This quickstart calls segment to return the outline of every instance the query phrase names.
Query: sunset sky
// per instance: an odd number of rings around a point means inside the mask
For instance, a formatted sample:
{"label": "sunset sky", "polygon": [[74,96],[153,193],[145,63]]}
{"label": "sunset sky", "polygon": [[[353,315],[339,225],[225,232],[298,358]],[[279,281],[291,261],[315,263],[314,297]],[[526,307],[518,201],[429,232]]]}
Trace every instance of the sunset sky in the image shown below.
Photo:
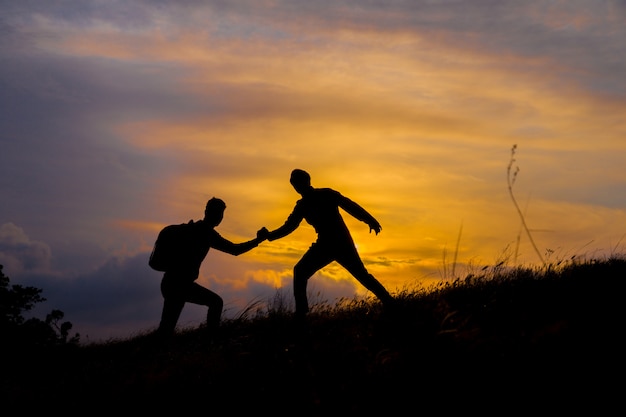
{"label": "sunset sky", "polygon": [[[155,328],[161,315],[160,273],[149,269],[147,260],[157,234],[164,225],[202,219],[205,202],[215,195],[228,204],[219,232],[236,243],[252,238],[260,227],[280,227],[299,197],[288,182],[293,167],[308,170],[314,186],[334,188],[365,207],[384,227],[377,237],[365,224],[344,215],[367,268],[392,292],[451,279],[452,266],[458,276],[504,261],[508,265],[534,265],[542,263],[524,230],[507,186],[507,167],[516,144],[513,191],[543,261],[604,257],[624,252],[626,233],[626,7],[625,1],[389,1],[0,1],[0,263],[12,283],[43,288],[40,316],[60,308],[85,342],[128,336]],[[316,237],[312,228],[304,222],[295,233],[237,257],[210,250],[198,281],[224,297],[226,317],[235,317],[250,303],[267,301],[281,290],[291,302],[292,267]],[[368,295],[359,284],[334,263],[309,280],[314,301]],[[194,326],[204,319],[204,309],[187,305],[179,325]]]}

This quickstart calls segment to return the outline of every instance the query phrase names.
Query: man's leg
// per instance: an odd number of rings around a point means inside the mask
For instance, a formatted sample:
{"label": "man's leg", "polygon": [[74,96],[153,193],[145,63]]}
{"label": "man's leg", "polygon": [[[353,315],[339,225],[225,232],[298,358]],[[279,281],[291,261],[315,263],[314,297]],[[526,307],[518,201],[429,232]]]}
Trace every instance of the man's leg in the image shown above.
{"label": "man's leg", "polygon": [[175,333],[176,325],[184,306],[185,300],[173,297],[165,297],[158,331],[159,334],[165,336],[169,336]]}
{"label": "man's leg", "polygon": [[206,323],[207,325],[207,329],[212,330],[216,329],[220,324],[223,307],[223,299],[216,293],[194,282],[191,284],[186,301],[196,304],[208,306]]}
{"label": "man's leg", "polygon": [[373,275],[368,272],[356,250],[356,248],[347,248],[337,257],[337,262],[345,268],[357,279],[357,281],[370,291],[382,302],[385,307],[393,307],[394,300],[387,290]]}
{"label": "man's leg", "polygon": [[185,304],[184,293],[177,281],[177,279],[171,275],[165,274],[161,282],[161,292],[164,299],[162,312],[158,332],[161,335],[167,337],[171,335],[175,332],[176,325]]}
{"label": "man's leg", "polygon": [[333,259],[317,244],[313,244],[294,267],[294,277],[293,277],[296,317],[301,318],[305,317],[309,310],[307,295],[307,287],[308,279],[317,271],[330,263]]}

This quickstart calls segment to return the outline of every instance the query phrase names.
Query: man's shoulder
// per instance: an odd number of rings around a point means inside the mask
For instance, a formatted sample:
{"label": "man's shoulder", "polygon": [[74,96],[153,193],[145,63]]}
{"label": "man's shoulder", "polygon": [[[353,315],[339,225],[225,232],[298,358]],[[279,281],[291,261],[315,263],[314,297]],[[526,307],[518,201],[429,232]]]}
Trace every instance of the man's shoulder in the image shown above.
{"label": "man's shoulder", "polygon": [[339,192],[333,189],[329,188],[314,188],[300,199],[296,202],[296,207],[309,204],[316,201],[325,201],[334,200],[342,195]]}
{"label": "man's shoulder", "polygon": [[325,187],[323,188],[316,188],[314,189],[314,193],[325,195],[340,195],[340,193],[332,188]]}
{"label": "man's shoulder", "polygon": [[219,236],[219,233],[212,227],[208,223],[203,220],[199,220],[195,221],[191,219],[188,223],[184,224],[188,229],[192,231],[192,235],[197,238],[203,240],[209,237]]}

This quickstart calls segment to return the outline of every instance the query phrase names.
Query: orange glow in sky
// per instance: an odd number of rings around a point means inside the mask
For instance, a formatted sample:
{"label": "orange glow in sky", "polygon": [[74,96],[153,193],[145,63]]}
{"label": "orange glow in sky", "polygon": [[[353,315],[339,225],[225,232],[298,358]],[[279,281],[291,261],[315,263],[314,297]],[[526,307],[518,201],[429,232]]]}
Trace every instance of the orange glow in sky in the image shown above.
{"label": "orange glow in sky", "polygon": [[[146,256],[161,226],[201,218],[206,200],[216,195],[228,205],[219,233],[236,242],[251,239],[260,227],[276,228],[284,222],[299,197],[288,182],[293,167],[308,170],[314,186],[334,188],[365,207],[384,227],[377,237],[365,224],[344,216],[368,268],[391,292],[448,279],[453,261],[457,276],[503,261],[511,265],[541,263],[525,234],[507,188],[507,170],[513,145],[517,145],[514,166],[520,168],[513,190],[538,247],[547,261],[610,255],[623,250],[626,227],[626,169],[622,159],[626,148],[626,106],[623,7],[612,1],[608,7],[590,10],[583,5],[550,6],[534,1],[494,8],[479,1],[470,5],[421,4],[385,7],[347,6],[329,10],[247,4],[246,9],[210,2],[191,10],[175,6],[137,10],[135,25],[116,14],[99,13],[77,22],[53,10],[33,10],[27,18],[8,20],[29,45],[15,48],[15,57],[39,56],[60,72],[73,67],[79,79],[65,87],[62,76],[37,77],[23,82],[46,106],[67,108],[71,123],[59,122],[58,142],[69,149],[87,143],[92,154],[65,152],[73,170],[56,183],[81,183],[79,192],[67,191],[68,207],[58,221],[35,220],[41,211],[29,217],[16,198],[3,219],[6,237],[19,232],[25,242],[87,241],[113,256]],[[314,230],[305,223],[293,234],[237,257],[209,252],[199,281],[226,296],[236,309],[265,294],[254,288],[288,288],[293,266],[315,238]],[[344,294],[366,295],[361,286],[334,263],[311,280],[333,297],[333,281]],[[8,252],[0,253],[10,277],[25,272],[24,262]],[[97,169],[102,169],[101,179],[88,180]]]}

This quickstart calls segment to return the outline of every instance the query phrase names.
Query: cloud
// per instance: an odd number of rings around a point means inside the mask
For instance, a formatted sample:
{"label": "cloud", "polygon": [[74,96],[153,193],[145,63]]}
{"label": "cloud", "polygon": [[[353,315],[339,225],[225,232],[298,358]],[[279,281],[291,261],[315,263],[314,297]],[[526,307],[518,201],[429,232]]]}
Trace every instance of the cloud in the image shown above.
{"label": "cloud", "polygon": [[43,242],[31,240],[26,234],[23,229],[10,222],[0,225],[0,264],[4,265],[5,269],[5,273],[18,273],[38,271],[48,269],[50,265],[51,255],[51,251],[49,246]]}

